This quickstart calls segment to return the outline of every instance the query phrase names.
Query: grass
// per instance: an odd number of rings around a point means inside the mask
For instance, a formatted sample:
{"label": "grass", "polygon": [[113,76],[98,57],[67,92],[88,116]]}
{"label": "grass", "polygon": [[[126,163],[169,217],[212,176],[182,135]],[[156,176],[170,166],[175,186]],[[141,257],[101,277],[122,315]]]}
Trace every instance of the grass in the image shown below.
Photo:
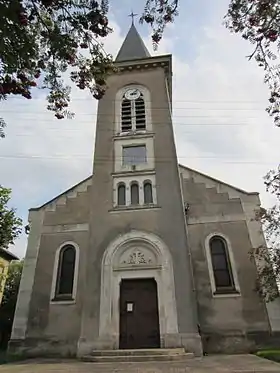
{"label": "grass", "polygon": [[255,355],[260,357],[280,363],[280,349],[278,350],[261,350],[255,353]]}
{"label": "grass", "polygon": [[25,359],[23,355],[15,354],[9,354],[4,350],[0,350],[0,365],[11,363],[13,363],[24,360]]}

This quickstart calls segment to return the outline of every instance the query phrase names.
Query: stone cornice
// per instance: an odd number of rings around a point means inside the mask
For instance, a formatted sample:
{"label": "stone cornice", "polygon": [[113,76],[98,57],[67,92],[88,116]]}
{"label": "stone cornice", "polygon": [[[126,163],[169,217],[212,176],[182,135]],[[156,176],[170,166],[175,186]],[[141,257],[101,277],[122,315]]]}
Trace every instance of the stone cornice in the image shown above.
{"label": "stone cornice", "polygon": [[164,55],[151,57],[142,59],[130,60],[118,62],[114,62],[115,67],[119,69],[120,71],[127,70],[139,69],[155,67],[168,67],[170,73],[172,73],[172,56],[173,55],[169,54],[168,55]]}
{"label": "stone cornice", "polygon": [[170,99],[172,100],[172,57],[171,53],[166,55],[163,55],[146,58],[134,60],[120,61],[122,62],[115,61],[114,64],[118,70],[116,74],[121,74],[125,72],[133,72],[138,71],[149,70],[157,68],[163,68],[165,72],[168,84]]}

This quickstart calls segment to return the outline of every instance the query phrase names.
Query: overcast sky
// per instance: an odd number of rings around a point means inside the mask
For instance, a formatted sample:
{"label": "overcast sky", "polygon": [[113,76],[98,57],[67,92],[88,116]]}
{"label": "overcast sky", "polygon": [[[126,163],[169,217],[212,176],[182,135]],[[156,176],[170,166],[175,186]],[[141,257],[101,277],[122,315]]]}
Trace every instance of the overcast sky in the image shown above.
{"label": "overcast sky", "polygon": [[[259,191],[264,205],[269,206],[272,202],[271,197],[264,192],[263,177],[268,170],[277,166],[280,159],[280,149],[279,145],[280,129],[275,128],[272,120],[265,112],[268,94],[263,81],[263,72],[245,59],[251,50],[250,46],[237,35],[231,35],[222,24],[229,0],[210,1],[206,0],[181,0],[180,14],[175,23],[168,28],[156,54],[173,53],[173,119],[179,162],[248,191]],[[46,110],[45,92],[34,90],[33,100],[14,98],[0,104],[0,113],[7,122],[6,139],[0,141],[0,184],[13,190],[11,205],[17,209],[19,214],[27,224],[28,209],[42,204],[91,174],[96,120],[96,102],[84,91],[73,90],[73,99],[71,107],[76,114],[75,119],[71,120],[58,121]],[[131,10],[132,4],[134,12],[140,13],[145,0],[137,1],[137,8],[133,0],[111,0],[110,21],[114,31],[105,42],[106,50],[116,56],[130,25],[130,18],[126,16]],[[24,233],[10,250],[22,257],[26,249],[26,237]],[[156,53],[152,50],[148,27],[136,25],[152,55]]]}

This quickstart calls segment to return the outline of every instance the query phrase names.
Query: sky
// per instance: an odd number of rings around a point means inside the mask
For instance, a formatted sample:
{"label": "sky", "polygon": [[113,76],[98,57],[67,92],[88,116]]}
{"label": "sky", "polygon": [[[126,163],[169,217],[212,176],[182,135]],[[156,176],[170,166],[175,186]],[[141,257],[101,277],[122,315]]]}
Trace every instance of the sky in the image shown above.
{"label": "sky", "polygon": [[[252,47],[238,35],[231,34],[223,25],[223,18],[226,12],[229,0],[210,1],[206,0],[180,0],[180,14],[174,23],[168,27],[157,51],[153,51],[149,28],[145,25],[139,25],[136,18],[135,24],[151,54],[173,54],[173,121],[178,159],[180,163],[248,191],[259,191],[263,206],[270,206],[274,200],[265,190],[262,177],[271,169],[276,167],[280,159],[280,149],[279,145],[280,129],[275,127],[272,120],[265,111],[268,95],[267,89],[263,82],[263,71],[246,59]],[[27,225],[28,209],[39,206],[90,175],[92,173],[97,103],[86,91],[73,89],[71,109],[76,114],[74,119],[59,121],[46,109],[45,90],[33,90],[33,100],[26,100],[22,98],[12,98],[0,103],[0,114],[7,122],[6,139],[0,139],[0,184],[12,189],[11,206],[17,209],[17,213]],[[128,16],[133,6],[133,11],[140,14],[144,6],[144,0],[133,0],[111,0],[109,19],[114,32],[104,41],[105,50],[115,57],[130,26],[131,20]],[[22,258],[25,254],[27,238],[24,232],[9,249]]]}

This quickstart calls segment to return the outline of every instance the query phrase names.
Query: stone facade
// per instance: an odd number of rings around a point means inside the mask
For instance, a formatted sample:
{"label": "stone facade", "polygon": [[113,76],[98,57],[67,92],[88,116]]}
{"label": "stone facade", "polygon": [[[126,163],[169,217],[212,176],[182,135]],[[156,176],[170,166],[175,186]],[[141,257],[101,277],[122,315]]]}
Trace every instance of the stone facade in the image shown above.
{"label": "stone facade", "polygon": [[[254,290],[256,268],[249,258],[249,252],[252,247],[264,242],[262,230],[250,220],[259,204],[258,194],[245,192],[188,168],[178,165],[171,118],[172,92],[171,88],[172,72],[171,56],[148,57],[146,48],[141,59],[142,41],[138,43],[137,59],[117,60],[118,73],[108,78],[108,88],[98,107],[94,164],[94,175],[37,209],[31,209],[29,214],[31,228],[10,346],[10,350],[22,351],[31,355],[45,355],[80,356],[88,353],[93,349],[118,349],[120,337],[119,325],[120,317],[119,302],[121,281],[125,279],[154,278],[157,282],[160,347],[182,347],[200,356],[203,349],[210,352],[244,352],[254,348],[258,336],[268,335],[279,326],[278,318],[274,317],[278,306],[274,304],[273,312],[269,310]],[[215,282],[209,249],[209,241],[213,235],[219,235],[227,242],[229,259],[236,292],[229,294],[215,294]],[[142,91],[145,101],[146,130],[121,134],[120,107],[125,88]],[[70,247],[76,252],[71,297],[67,298],[56,298],[58,279],[61,275],[60,256],[64,247]],[[146,158],[143,164],[123,165],[121,158],[124,146],[145,146]],[[118,202],[118,185],[125,185],[125,194],[129,195],[132,183],[138,183],[140,199],[134,206],[129,198],[120,206]],[[151,183],[152,202],[145,203],[144,190],[146,179]],[[124,43],[137,42],[139,36],[133,27]],[[121,56],[125,55],[127,45],[123,46]]]}

